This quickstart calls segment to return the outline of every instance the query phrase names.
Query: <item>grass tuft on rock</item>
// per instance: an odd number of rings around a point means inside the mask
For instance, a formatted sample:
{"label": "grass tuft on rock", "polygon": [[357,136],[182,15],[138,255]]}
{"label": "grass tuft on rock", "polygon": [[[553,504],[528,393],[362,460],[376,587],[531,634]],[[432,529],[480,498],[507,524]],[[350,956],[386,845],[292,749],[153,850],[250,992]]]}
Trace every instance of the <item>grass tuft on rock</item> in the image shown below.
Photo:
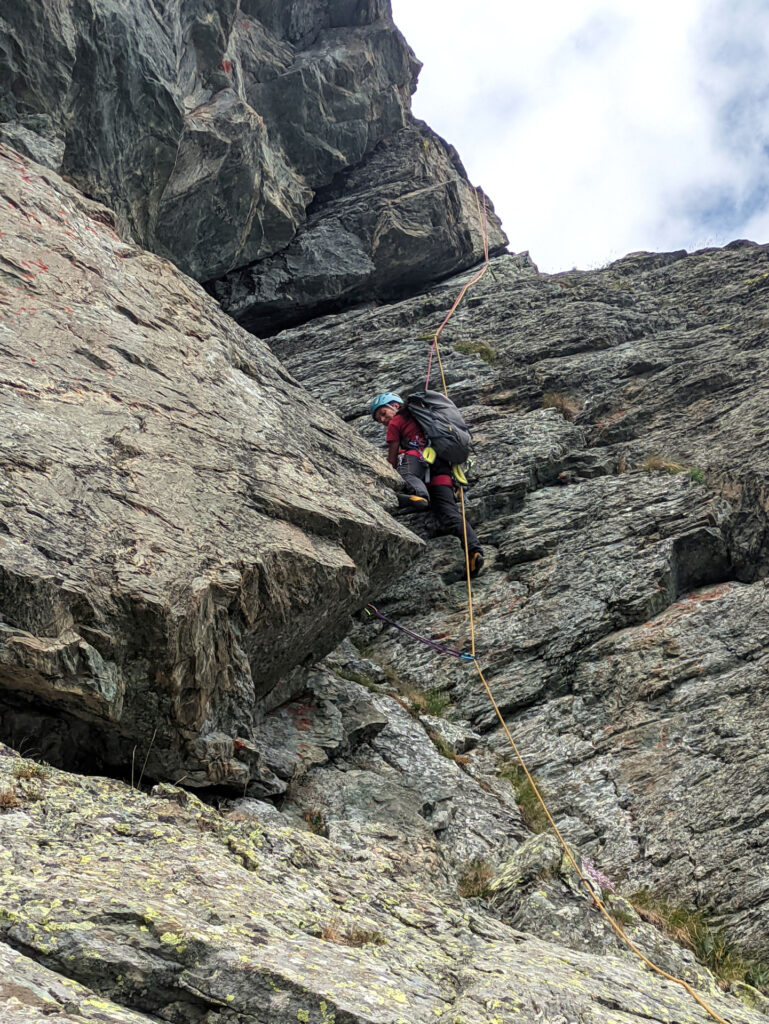
{"label": "grass tuft on rock", "polygon": [[703,485],[707,482],[704,470],[695,466],[691,466],[666,458],[655,452],[649,455],[645,461],[639,467],[642,472],[675,475],[682,473],[688,473],[691,480],[695,483]]}
{"label": "grass tuft on rock", "polygon": [[506,764],[499,771],[500,777],[507,779],[513,787],[516,799],[524,824],[533,832],[538,834],[548,830],[549,822],[542,806],[531,783],[520,765]]}
{"label": "grass tuft on rock", "polygon": [[460,340],[452,343],[452,349],[463,354],[476,355],[490,366],[496,362],[498,355],[497,351],[488,343],[480,341],[466,341]]}
{"label": "grass tuft on rock", "polygon": [[554,409],[562,415],[566,420],[571,422],[575,420],[582,410],[582,407],[578,401],[560,392],[551,391],[544,394],[542,401],[542,408],[546,409],[550,408]]}
{"label": "grass tuft on rock", "polygon": [[714,927],[709,923],[704,913],[681,904],[676,904],[645,890],[629,895],[628,900],[641,918],[656,927],[679,943],[692,951],[700,962],[712,972],[722,986],[727,987],[732,981],[747,984],[769,995],[769,965],[746,957],[727,939],[722,930]]}
{"label": "grass tuft on rock", "polygon": [[361,947],[367,945],[386,945],[386,939],[381,932],[352,925],[346,927],[341,924],[338,919],[334,920],[325,925],[321,932],[321,938],[325,941],[333,942],[337,944],[353,947]]}
{"label": "grass tuft on rock", "polygon": [[461,767],[465,766],[470,762],[470,758],[464,755],[460,755],[454,752],[449,744],[437,733],[437,732],[428,729],[426,733],[438,752],[442,756],[455,762]]}
{"label": "grass tuft on rock", "polygon": [[357,684],[374,693],[381,693],[381,687],[375,682],[371,676],[353,669],[345,668],[337,668],[334,673],[340,678]]}
{"label": "grass tuft on rock", "polygon": [[674,475],[687,471],[686,465],[673,461],[655,452],[650,454],[640,467],[641,471],[649,473],[665,473],[669,475]]}
{"label": "grass tuft on rock", "polygon": [[317,808],[312,808],[304,812],[304,820],[308,830],[314,834],[325,837],[328,836],[327,825],[323,811]]}
{"label": "grass tuft on rock", "polygon": [[458,883],[459,894],[464,898],[486,898],[491,894],[490,884],[494,874],[494,868],[488,860],[480,856],[476,856],[462,866],[459,872]]}
{"label": "grass tuft on rock", "polygon": [[12,773],[15,779],[20,780],[28,780],[35,779],[42,780],[46,778],[47,773],[44,766],[34,761],[28,760],[17,760],[13,766]]}
{"label": "grass tuft on rock", "polygon": [[11,787],[2,787],[0,790],[0,811],[8,810],[16,808],[19,806],[19,800],[15,789]]}

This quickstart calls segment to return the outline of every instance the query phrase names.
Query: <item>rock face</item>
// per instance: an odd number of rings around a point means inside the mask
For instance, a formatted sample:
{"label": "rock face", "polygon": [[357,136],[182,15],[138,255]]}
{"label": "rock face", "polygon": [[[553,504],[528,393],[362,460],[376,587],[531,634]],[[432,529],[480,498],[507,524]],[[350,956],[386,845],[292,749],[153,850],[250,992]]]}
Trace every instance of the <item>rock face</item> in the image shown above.
{"label": "rock face", "polygon": [[[347,631],[350,613],[404,564],[419,543],[384,511],[382,499],[396,477],[355,434],[309,398],[263,345],[236,327],[200,289],[166,262],[119,240],[107,210],[81,198],[60,179],[4,148],[0,150],[0,228],[3,238],[0,336],[3,354],[2,433],[6,441],[0,463],[0,716],[6,736],[40,735],[46,758],[63,761],[125,768],[133,757],[154,777],[185,777],[190,784],[277,785],[249,753],[262,699],[293,666],[327,652]],[[70,724],[51,726],[60,711]]]}
{"label": "rock face", "polygon": [[[687,254],[634,254],[601,271],[543,276],[520,256],[497,259],[447,328],[442,354],[451,393],[475,428],[476,450],[467,507],[485,545],[488,567],[474,587],[477,648],[494,692],[566,835],[624,889],[651,889],[704,910],[753,956],[765,960],[769,952],[769,895],[763,857],[769,808],[766,791],[769,662],[767,658],[767,448],[765,383],[769,375],[766,304],[769,248],[739,241],[723,249]],[[418,383],[431,335],[465,278],[460,278],[407,303],[338,317],[277,335],[271,347],[313,394],[375,440],[379,431],[363,413],[365,395]],[[480,731],[500,757],[511,756],[474,671],[369,622],[353,634],[371,659],[412,685],[450,697],[449,716]],[[448,637],[454,647],[468,647],[465,588],[455,539],[435,538],[402,583],[379,595],[379,607],[423,635]],[[436,532],[430,515],[403,520],[428,539]]]}
{"label": "rock face", "polygon": [[[168,257],[199,281],[211,281],[238,267],[251,268],[237,278],[238,304],[264,305],[263,313],[251,314],[256,324],[296,322],[320,310],[359,300],[367,286],[386,294],[409,292],[472,263],[481,254],[472,190],[454,153],[423,126],[415,126],[409,112],[419,64],[392,21],[389,0],[167,0],[156,6],[115,0],[62,5],[55,0],[7,0],[0,15],[0,139],[64,175],[82,191],[116,211],[119,225],[145,247]],[[504,248],[506,239],[492,217],[491,246]]]}
{"label": "rock face", "polygon": [[[596,909],[541,820],[470,661],[446,657],[358,611],[369,600],[416,632],[466,651],[471,646],[460,546],[426,515],[390,515],[397,478],[369,442],[383,439],[365,409],[371,393],[421,384],[429,340],[468,275],[413,293],[477,262],[483,243],[475,193],[454,151],[408,113],[418,65],[380,0],[166,0],[152,4],[5,0],[0,16],[0,134],[16,151],[0,145],[0,389],[0,913],[0,1016],[4,1024],[295,1024],[691,1023],[711,1020],[684,989],[645,970]],[[496,258],[444,333],[442,359],[451,393],[475,429],[476,448],[467,501],[487,553],[485,573],[473,584],[475,648],[501,709],[584,873],[644,955],[697,989],[728,1024],[762,1024],[768,1016],[769,884],[766,873],[769,668],[767,354],[769,247],[739,241],[719,251],[632,255],[601,271],[541,276],[525,254]],[[639,888],[704,913],[715,927],[697,947],[720,977],[642,916]],[[41,762],[122,776],[122,780],[68,774]],[[488,205],[491,250],[506,243]],[[232,321],[275,336],[269,348]],[[177,268],[204,280],[222,307]]]}

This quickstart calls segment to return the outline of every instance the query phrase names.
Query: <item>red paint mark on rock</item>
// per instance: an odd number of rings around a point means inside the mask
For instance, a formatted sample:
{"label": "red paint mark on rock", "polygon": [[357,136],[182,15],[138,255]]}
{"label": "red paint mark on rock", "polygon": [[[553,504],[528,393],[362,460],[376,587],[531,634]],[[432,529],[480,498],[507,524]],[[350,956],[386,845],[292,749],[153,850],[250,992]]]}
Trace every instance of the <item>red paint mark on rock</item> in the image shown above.
{"label": "red paint mark on rock", "polygon": [[230,60],[224,59],[221,63],[221,67],[224,72],[228,74],[232,72],[232,64]]}
{"label": "red paint mark on rock", "polygon": [[717,600],[732,592],[733,588],[730,583],[725,583],[708,590],[704,590],[698,593],[690,594],[684,597],[676,603],[676,607],[684,607]]}

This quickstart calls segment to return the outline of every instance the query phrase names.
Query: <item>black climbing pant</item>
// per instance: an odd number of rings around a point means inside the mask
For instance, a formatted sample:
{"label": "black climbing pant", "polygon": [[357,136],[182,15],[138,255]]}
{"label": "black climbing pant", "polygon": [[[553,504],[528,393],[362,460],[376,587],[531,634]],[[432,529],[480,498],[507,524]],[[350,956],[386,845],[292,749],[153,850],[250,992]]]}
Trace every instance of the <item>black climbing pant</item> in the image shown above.
{"label": "black climbing pant", "polygon": [[[448,485],[427,485],[425,479],[429,470],[433,476],[445,473],[450,474],[450,468],[447,464],[439,462],[430,467],[415,456],[406,455],[401,458],[398,470],[404,481],[408,492],[426,498],[430,503],[430,509],[436,517],[440,528],[455,535],[463,542],[464,538],[462,515],[455,498],[453,488]],[[479,540],[469,520],[466,525],[469,556],[482,550]]]}

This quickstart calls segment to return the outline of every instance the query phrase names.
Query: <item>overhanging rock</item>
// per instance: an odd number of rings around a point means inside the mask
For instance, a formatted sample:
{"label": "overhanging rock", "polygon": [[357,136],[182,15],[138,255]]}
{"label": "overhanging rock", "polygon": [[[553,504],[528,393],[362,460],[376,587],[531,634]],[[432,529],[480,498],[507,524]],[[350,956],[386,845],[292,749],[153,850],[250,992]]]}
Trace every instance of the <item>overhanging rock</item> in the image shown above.
{"label": "overhanging rock", "polygon": [[230,273],[210,286],[224,308],[248,329],[262,335],[358,303],[403,296],[484,260],[484,214],[491,253],[503,252],[508,242],[490,202],[472,188],[456,151],[421,122],[414,122],[381,143],[353,169],[340,173],[331,185],[319,192],[308,211],[308,218],[286,249]]}
{"label": "overhanging rock", "polygon": [[44,755],[53,761],[77,763],[77,746],[86,746],[98,764],[125,766],[135,748],[150,775],[203,784],[248,781],[250,770],[236,759],[237,737],[249,742],[261,698],[291,667],[326,653],[346,632],[350,613],[403,567],[419,543],[385,511],[383,499],[397,478],[372,448],[303,391],[265,346],[238,328],[203,291],[167,262],[120,240],[111,225],[110,212],[78,195],[55,175],[0,146],[0,226],[4,236],[0,281],[0,340],[3,362],[0,428],[6,441],[0,460],[0,718],[6,735],[43,712],[49,716]]}

